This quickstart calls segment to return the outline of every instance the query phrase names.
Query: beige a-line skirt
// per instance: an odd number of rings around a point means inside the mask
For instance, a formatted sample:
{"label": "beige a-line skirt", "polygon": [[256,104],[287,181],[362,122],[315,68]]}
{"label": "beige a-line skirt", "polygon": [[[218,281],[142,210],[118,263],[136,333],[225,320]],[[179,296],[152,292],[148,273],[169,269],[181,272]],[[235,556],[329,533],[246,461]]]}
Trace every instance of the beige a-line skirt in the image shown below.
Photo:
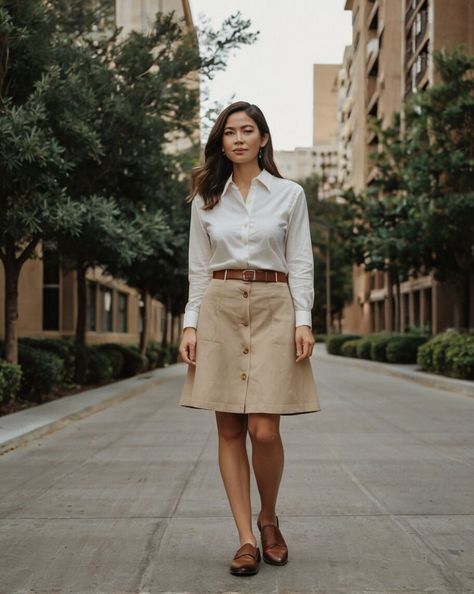
{"label": "beige a-line skirt", "polygon": [[212,278],[203,296],[196,331],[196,365],[188,365],[187,373],[179,402],[181,406],[236,413],[275,413],[285,415],[316,412],[321,409],[310,359],[306,358],[296,364],[295,325],[294,306],[288,284],[281,282],[260,282],[231,279],[224,280]]}

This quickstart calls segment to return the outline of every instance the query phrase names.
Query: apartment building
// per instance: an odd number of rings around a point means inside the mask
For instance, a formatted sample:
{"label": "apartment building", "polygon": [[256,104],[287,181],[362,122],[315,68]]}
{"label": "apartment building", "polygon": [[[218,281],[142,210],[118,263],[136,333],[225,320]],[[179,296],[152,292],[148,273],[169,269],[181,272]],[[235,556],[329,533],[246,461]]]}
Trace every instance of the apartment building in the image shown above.
{"label": "apartment building", "polygon": [[[357,192],[370,184],[375,172],[369,158],[370,151],[377,150],[378,140],[367,124],[370,115],[381,117],[384,124],[390,123],[393,113],[401,110],[403,100],[437,82],[432,60],[433,49],[449,48],[462,42],[472,54],[474,41],[474,3],[469,0],[457,0],[447,3],[441,0],[405,0],[401,2],[388,0],[346,0],[345,9],[352,12],[353,42],[350,50],[346,48],[341,78],[345,80],[343,109],[339,116],[342,127],[341,144],[350,155],[350,169],[340,167],[339,176],[345,187],[353,187]],[[401,317],[403,330],[413,327],[422,327],[435,334],[450,326],[465,324],[462,309],[453,300],[453,290],[448,284],[435,281],[432,275],[405,278],[401,285]],[[394,330],[394,287],[390,286],[387,274],[379,271],[365,272],[363,267],[353,265],[353,301],[344,308],[342,331],[365,333]]]}
{"label": "apartment building", "polygon": [[[68,268],[60,255],[49,252],[40,243],[33,258],[25,263],[19,279],[19,305],[18,336],[42,337],[69,337],[75,334],[77,314],[77,283],[75,271]],[[138,345],[144,322],[144,304],[139,293],[120,280],[107,275],[100,267],[87,270],[87,343],[117,342]],[[192,32],[194,27],[189,0],[116,0],[113,18],[117,26],[123,26],[122,36],[133,30],[147,32],[157,11],[175,11],[175,18],[185,18],[185,26]],[[168,343],[176,340],[180,332],[180,319],[169,314],[166,321],[166,311],[161,302],[147,296],[147,323],[148,336],[153,340],[161,341],[166,327]],[[4,331],[4,301],[5,281],[3,267],[0,266],[0,339]],[[177,137],[170,140],[167,150],[174,151],[185,149],[190,145],[190,138]],[[199,118],[197,114],[195,140],[199,138]],[[197,76],[189,81],[189,85],[200,85]]]}

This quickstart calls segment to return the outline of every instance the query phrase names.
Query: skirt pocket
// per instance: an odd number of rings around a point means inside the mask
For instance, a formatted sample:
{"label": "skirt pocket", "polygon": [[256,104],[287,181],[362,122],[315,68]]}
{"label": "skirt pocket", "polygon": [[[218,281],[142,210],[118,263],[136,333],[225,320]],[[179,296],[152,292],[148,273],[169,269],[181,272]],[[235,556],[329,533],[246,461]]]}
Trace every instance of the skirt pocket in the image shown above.
{"label": "skirt pocket", "polygon": [[218,298],[213,291],[206,291],[202,299],[197,323],[196,330],[196,338],[197,342],[202,341],[220,342],[218,335],[218,318],[220,305]]}
{"label": "skirt pocket", "polygon": [[290,294],[278,291],[269,296],[271,315],[271,330],[272,342],[276,344],[294,344],[295,340],[295,316],[293,302]]}

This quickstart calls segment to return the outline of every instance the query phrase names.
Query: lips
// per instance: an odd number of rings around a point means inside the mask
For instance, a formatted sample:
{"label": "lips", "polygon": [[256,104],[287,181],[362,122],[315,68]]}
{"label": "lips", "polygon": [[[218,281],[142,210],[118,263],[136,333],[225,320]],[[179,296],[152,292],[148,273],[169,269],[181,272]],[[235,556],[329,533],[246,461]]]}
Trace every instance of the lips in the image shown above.
{"label": "lips", "polygon": [[235,149],[234,152],[239,153],[247,152],[245,151],[248,149]]}

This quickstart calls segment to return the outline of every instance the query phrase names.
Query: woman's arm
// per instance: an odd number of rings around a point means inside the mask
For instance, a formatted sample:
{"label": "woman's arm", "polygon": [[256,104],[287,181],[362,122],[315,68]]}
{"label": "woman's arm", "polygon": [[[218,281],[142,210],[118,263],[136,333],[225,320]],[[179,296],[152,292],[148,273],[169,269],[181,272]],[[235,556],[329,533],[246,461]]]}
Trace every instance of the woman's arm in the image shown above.
{"label": "woman's arm", "polygon": [[306,325],[312,327],[311,311],[314,303],[314,267],[312,243],[310,231],[308,210],[306,198],[303,188],[300,187],[298,191],[289,221],[286,243],[286,257],[288,265],[288,281],[293,300],[295,311],[295,326]]}
{"label": "woman's arm", "polygon": [[196,328],[202,298],[212,276],[209,266],[209,262],[212,254],[209,237],[205,229],[199,214],[198,195],[196,195],[191,204],[190,230],[188,254],[189,270],[188,274],[189,286],[189,294],[188,301],[186,305],[183,323],[183,329],[190,326]]}

